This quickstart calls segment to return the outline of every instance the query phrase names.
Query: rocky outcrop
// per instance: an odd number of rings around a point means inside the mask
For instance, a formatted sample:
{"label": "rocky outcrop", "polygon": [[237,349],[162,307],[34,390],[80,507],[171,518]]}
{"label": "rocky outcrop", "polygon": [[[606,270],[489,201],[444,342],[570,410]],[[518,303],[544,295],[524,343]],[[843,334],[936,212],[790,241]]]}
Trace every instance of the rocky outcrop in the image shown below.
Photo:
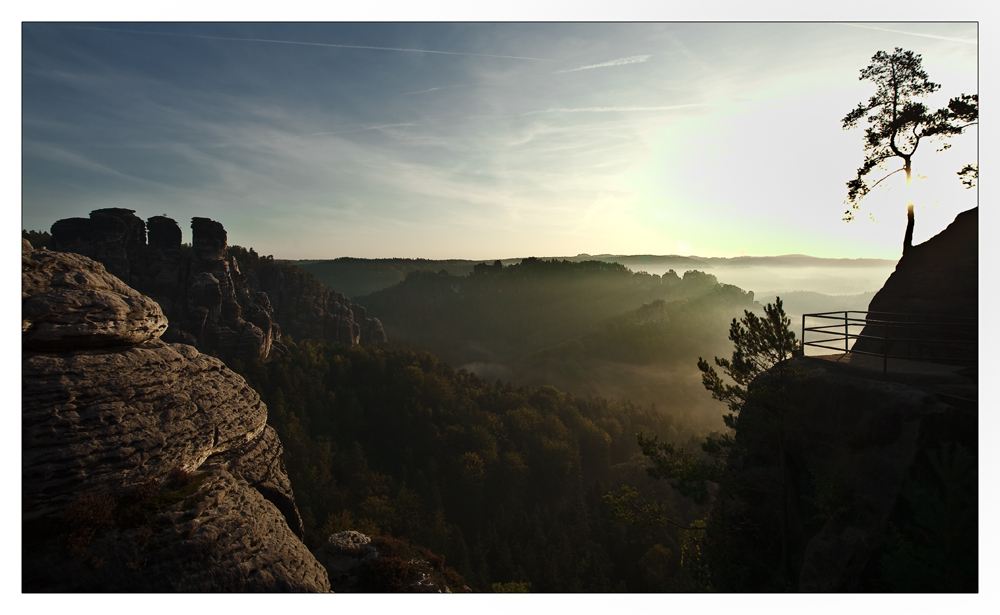
{"label": "rocky outcrop", "polygon": [[24,241],[22,257],[22,466],[23,586],[24,591],[328,591],[327,574],[300,540],[302,527],[275,433],[266,424],[267,408],[245,381],[219,361],[187,345],[160,341],[168,323],[157,305],[108,273],[101,264],[79,255],[34,249]]}
{"label": "rocky outcrop", "polygon": [[377,344],[386,341],[380,321],[366,316],[362,307],[352,305],[346,297],[327,290],[306,273],[287,263],[277,267],[272,259],[260,259],[254,252],[228,247],[226,231],[220,223],[206,218],[192,218],[192,246],[182,245],[181,229],[173,219],[158,215],[145,222],[126,209],[103,209],[92,212],[89,218],[74,218],[57,221],[52,227],[53,250],[77,253],[102,263],[109,272],[156,301],[172,324],[164,334],[164,341],[189,344],[225,360],[236,359],[247,361],[283,353],[285,349],[281,341],[283,329],[297,339],[308,338],[343,344]]}
{"label": "rocky outcrop", "polygon": [[120,208],[109,208],[92,211],[89,218],[73,218],[57,221],[52,227],[52,246],[54,250],[80,253],[104,264],[108,271],[128,284],[135,284],[140,267],[141,251],[146,242],[146,232],[144,222],[134,215],[134,211]]}
{"label": "rocky outcrop", "polygon": [[360,581],[359,577],[363,572],[364,566],[378,558],[379,554],[368,536],[355,531],[344,531],[330,536],[324,545],[312,553],[327,571],[331,584],[335,592],[344,592],[359,591]]}
{"label": "rocky outcrop", "polygon": [[[900,259],[895,270],[869,304],[869,322],[861,333],[874,339],[858,339],[852,350],[882,354],[886,329],[872,320],[887,320],[904,323],[933,323],[929,325],[888,326],[888,355],[967,365],[977,358],[978,282],[978,207],[961,213],[945,230],[923,243],[912,247]],[[893,338],[909,338],[911,342],[893,341]]]}
{"label": "rocky outcrop", "polygon": [[331,585],[336,592],[383,592],[438,593],[467,592],[471,591],[462,578],[451,568],[444,565],[444,558],[401,539],[382,537],[371,538],[357,531],[343,531],[330,536],[323,546],[314,551],[315,558],[327,569]]}

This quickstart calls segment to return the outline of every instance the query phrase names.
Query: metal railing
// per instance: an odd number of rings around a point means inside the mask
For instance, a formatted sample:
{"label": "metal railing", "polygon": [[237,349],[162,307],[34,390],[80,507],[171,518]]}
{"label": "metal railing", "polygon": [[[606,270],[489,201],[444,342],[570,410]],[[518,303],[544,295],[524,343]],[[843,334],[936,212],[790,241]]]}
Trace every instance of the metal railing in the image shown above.
{"label": "metal railing", "polygon": [[[888,312],[845,310],[802,315],[802,334],[803,356],[807,347],[821,348],[841,352],[883,357],[883,374],[887,373],[888,358],[952,363],[977,364],[978,332],[978,320],[942,315],[912,314]],[[806,318],[837,321],[833,324],[806,327]],[[834,336],[806,342],[806,332]],[[906,354],[889,352],[906,346]],[[930,348],[939,348],[945,351],[927,352]],[[860,332],[852,333],[852,327],[860,327]],[[852,347],[851,341],[863,340]],[[880,351],[871,350],[880,346]]]}

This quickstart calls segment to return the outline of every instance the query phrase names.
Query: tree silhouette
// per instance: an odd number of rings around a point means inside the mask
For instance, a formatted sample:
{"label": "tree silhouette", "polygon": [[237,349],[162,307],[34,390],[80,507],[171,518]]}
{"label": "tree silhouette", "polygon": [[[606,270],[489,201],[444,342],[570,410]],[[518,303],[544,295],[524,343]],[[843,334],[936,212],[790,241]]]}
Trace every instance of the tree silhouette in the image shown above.
{"label": "tree silhouette", "polygon": [[[851,207],[845,212],[844,220],[851,222],[860,208],[859,202],[873,188],[886,178],[901,171],[905,171],[908,187],[911,183],[912,167],[911,160],[922,139],[933,137],[946,138],[960,133],[978,121],[978,94],[963,94],[950,100],[947,107],[931,112],[924,104],[913,100],[937,91],[941,85],[930,81],[922,66],[920,55],[897,47],[891,55],[881,50],[873,56],[870,65],[860,71],[859,80],[868,80],[877,84],[877,91],[866,103],[862,102],[842,119],[844,129],[852,129],[866,116],[870,125],[865,132],[864,148],[865,158],[854,179],[847,182],[848,196],[845,202]],[[895,158],[901,159],[903,166],[890,172],[870,185],[869,175],[876,169],[884,169],[882,164]],[[914,223],[913,202],[909,199],[907,209],[907,223],[903,248],[904,254],[911,246]],[[968,164],[959,174],[970,188],[969,176],[978,169]],[[951,145],[945,144],[942,149],[947,149]]]}
{"label": "tree silhouette", "polygon": [[[647,438],[641,433],[636,435],[642,453],[654,464],[646,470],[652,478],[670,480],[670,486],[698,504],[708,504],[713,498],[712,483],[730,494],[745,489],[770,494],[781,501],[779,570],[781,586],[792,586],[789,553],[789,483],[784,426],[785,415],[791,410],[787,400],[786,389],[789,382],[798,372],[788,361],[800,347],[779,296],[773,304],[765,305],[763,318],[745,309],[743,319],[732,321],[729,336],[734,345],[732,360],[715,357],[715,363],[735,384],[727,384],[706,360],[699,358],[698,364],[704,386],[716,400],[726,403],[730,412],[722,417],[731,432],[705,438],[700,447],[708,459],[669,442],[659,442],[657,437]],[[665,516],[656,505],[638,501],[637,494],[625,490],[604,497],[613,515],[640,523],[664,522],[679,525]],[[763,450],[777,451],[780,465],[780,478],[775,486],[772,481],[762,482],[760,476],[738,469],[729,460],[750,455],[759,457]],[[710,512],[708,531],[727,532],[724,528],[738,523],[722,506]],[[717,573],[712,585],[723,590],[732,581]],[[736,433],[747,428],[755,434],[752,439],[736,440]],[[748,402],[757,408],[749,419],[740,413]]]}

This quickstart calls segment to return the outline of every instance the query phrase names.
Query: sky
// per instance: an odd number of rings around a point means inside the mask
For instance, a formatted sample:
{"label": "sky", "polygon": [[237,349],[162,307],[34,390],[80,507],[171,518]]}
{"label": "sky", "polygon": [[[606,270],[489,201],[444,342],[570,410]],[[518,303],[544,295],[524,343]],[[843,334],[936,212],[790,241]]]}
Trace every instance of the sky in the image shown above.
{"label": "sky", "polygon": [[979,26],[975,23],[128,23],[23,23],[21,27],[21,228],[47,231],[53,222],[104,207],[125,207],[143,218],[164,214],[177,220],[189,242],[191,216],[210,217],[225,225],[230,241],[279,258],[402,257],[483,259],[608,253],[716,256],[803,254],[828,258],[899,258],[908,199],[916,204],[915,244],[941,231],[957,214],[978,204],[978,190],[964,189],[955,173],[967,163],[978,162],[978,131],[972,128],[939,153],[940,143],[922,142],[913,162],[918,178],[908,190],[900,173],[868,195],[854,224],[842,222],[846,184],[862,161],[862,129],[842,130],[842,117],[875,90],[858,76],[876,52],[900,47],[922,54],[924,69],[942,88],[924,101],[932,108],[944,107],[951,96],[978,92]]}

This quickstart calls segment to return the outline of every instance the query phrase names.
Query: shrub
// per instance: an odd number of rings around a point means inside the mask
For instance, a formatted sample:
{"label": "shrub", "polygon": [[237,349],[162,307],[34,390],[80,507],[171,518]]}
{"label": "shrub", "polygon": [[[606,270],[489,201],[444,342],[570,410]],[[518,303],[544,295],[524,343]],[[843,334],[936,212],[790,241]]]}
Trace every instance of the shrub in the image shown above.
{"label": "shrub", "polygon": [[95,534],[113,525],[113,516],[118,500],[107,494],[85,492],[71,501],[63,512],[63,516],[67,529],[64,538],[71,554],[77,555],[81,554],[86,550]]}
{"label": "shrub", "polygon": [[176,490],[189,484],[196,478],[196,473],[188,470],[181,466],[178,466],[171,470],[167,477],[166,481],[170,488]]}
{"label": "shrub", "polygon": [[386,557],[382,556],[371,562],[368,566],[362,580],[362,586],[366,591],[377,592],[402,592],[405,580],[409,573],[409,563],[401,558],[397,557]]}

